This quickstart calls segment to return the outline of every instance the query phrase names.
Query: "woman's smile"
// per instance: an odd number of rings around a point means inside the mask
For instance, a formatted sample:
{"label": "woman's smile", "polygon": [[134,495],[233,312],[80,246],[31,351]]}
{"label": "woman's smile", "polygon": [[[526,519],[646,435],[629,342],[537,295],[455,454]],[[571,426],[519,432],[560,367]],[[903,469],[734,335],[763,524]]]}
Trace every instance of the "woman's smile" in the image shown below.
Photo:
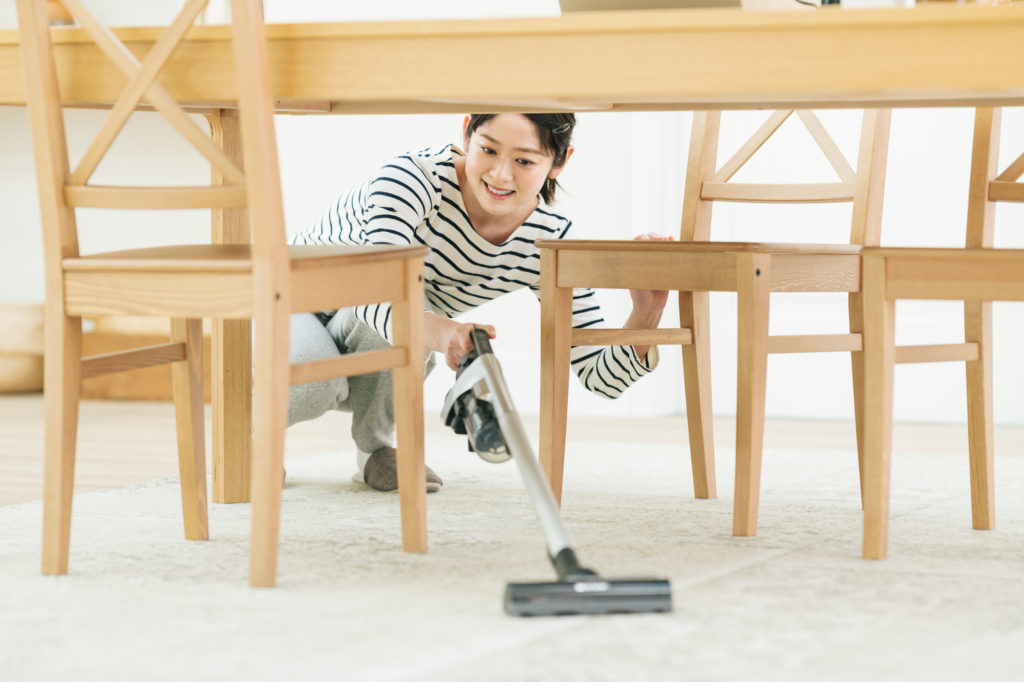
{"label": "woman's smile", "polygon": [[497,200],[503,200],[509,198],[514,194],[514,190],[508,189],[501,189],[490,184],[486,181],[482,180],[484,186],[491,197]]}

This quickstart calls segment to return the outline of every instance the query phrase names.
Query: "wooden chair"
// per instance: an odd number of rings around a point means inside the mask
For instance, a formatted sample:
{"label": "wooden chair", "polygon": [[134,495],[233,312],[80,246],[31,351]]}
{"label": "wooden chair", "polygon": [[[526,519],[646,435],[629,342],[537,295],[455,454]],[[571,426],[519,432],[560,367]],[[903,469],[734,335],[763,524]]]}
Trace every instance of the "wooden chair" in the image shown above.
{"label": "wooden chair", "polygon": [[[695,494],[699,499],[716,496],[711,421],[709,315],[708,291],[730,291],[738,294],[738,371],[734,535],[754,535],[757,527],[767,359],[769,353],[842,351],[852,353],[856,405],[860,414],[859,375],[861,367],[860,246],[878,244],[890,118],[889,110],[864,111],[856,173],[813,112],[796,112],[838,175],[838,182],[802,184],[744,184],[728,182],[793,112],[775,112],[725,164],[717,165],[721,112],[695,113],[693,122],[679,242],[537,242],[541,249],[542,295],[542,373],[540,459],[557,498],[561,495],[564,454],[569,355],[571,345],[648,344],[678,344],[682,347],[688,427]],[[851,244],[832,246],[709,242],[712,204],[716,201],[777,202],[852,202]],[[663,289],[679,291],[680,328],[652,330],[572,330],[571,325],[572,288]],[[849,294],[849,334],[768,336],[770,292],[841,292]]]}
{"label": "wooden chair", "polygon": [[991,300],[1024,300],[1024,251],[993,249],[995,201],[1024,202],[1024,154],[999,173],[998,158],[1001,109],[983,108],[976,110],[965,249],[865,249],[863,277],[865,318],[863,391],[865,400],[864,463],[864,558],[883,559],[887,554],[893,379],[893,364],[901,361],[901,349],[894,347],[894,300],[899,299],[964,300],[964,343],[947,345],[945,357],[966,362],[967,410],[973,528],[983,530],[995,528],[993,441]]}
{"label": "wooden chair", "polygon": [[[391,368],[394,374],[403,544],[406,551],[426,550],[422,393],[423,355],[421,324],[424,248],[288,247],[286,243],[262,12],[258,0],[232,0],[232,20],[245,164],[244,173],[188,117],[156,78],[207,0],[190,0],[141,63],[110,31],[99,25],[77,0],[62,1],[101,50],[125,73],[127,84],[101,130],[74,170],[69,166],[56,65],[44,0],[18,0],[19,23],[43,224],[46,276],[46,449],[42,570],[50,575],[67,572],[79,392],[81,378],[172,362],[186,539],[208,538],[201,374],[201,318],[252,319],[255,329],[255,370],[253,411],[252,524],[250,583],[255,586],[275,585],[288,385]],[[81,255],[74,209],[82,207],[139,209],[248,208],[253,230],[252,245],[185,245]],[[93,170],[143,96],[226,178],[222,186],[148,188],[89,185]],[[382,301],[392,301],[394,347],[381,352],[289,367],[289,317],[292,312],[317,311]],[[172,317],[173,336],[168,344],[97,357],[81,358],[82,315],[126,315]]]}

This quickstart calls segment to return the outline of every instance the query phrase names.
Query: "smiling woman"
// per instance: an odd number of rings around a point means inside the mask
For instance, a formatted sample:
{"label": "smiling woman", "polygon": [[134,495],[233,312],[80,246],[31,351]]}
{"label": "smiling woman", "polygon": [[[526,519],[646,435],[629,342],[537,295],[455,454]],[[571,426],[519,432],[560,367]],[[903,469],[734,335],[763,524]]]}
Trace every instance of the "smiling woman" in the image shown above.
{"label": "smiling woman", "polygon": [[502,244],[537,207],[540,198],[553,205],[558,176],[574,150],[570,143],[575,121],[574,114],[548,114],[502,115],[478,114],[466,118],[462,129],[467,155],[454,161],[470,220],[477,232],[491,243]]}
{"label": "smiling woman", "polygon": [[[513,291],[527,288],[540,297],[539,253],[533,243],[539,239],[565,239],[573,222],[553,209],[557,179],[572,154],[573,113],[477,115],[466,117],[462,129],[465,152],[454,144],[401,155],[384,165],[375,176],[342,195],[314,225],[294,238],[297,244],[425,244],[431,249],[425,263],[424,341],[429,349],[443,354],[446,364],[454,369],[471,346],[469,331],[480,326],[494,338],[496,327],[456,321],[456,317]],[[313,419],[333,409],[353,412],[352,435],[359,450],[356,479],[380,490],[393,489],[393,410],[389,375],[383,374],[348,379],[347,385],[321,383],[291,389],[291,423]],[[293,317],[292,361],[307,361],[388,346],[391,332],[390,311],[385,304]],[[571,364],[584,386],[594,394],[614,399],[657,365],[657,355],[644,347],[616,346],[599,348],[579,347],[572,350]],[[573,301],[573,322],[576,327],[603,327],[604,320],[593,290],[578,290]],[[639,291],[626,327],[658,324],[666,298]],[[441,488],[441,478],[428,469],[428,490]]]}

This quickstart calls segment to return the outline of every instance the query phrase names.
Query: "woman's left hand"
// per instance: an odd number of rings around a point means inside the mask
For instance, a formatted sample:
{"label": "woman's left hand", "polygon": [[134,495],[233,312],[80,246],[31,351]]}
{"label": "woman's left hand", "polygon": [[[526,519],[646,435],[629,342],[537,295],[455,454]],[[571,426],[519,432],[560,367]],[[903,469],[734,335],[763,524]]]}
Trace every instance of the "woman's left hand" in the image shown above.
{"label": "woman's left hand", "polygon": [[[668,299],[668,291],[664,290],[630,289],[630,295],[634,306],[624,326],[628,329],[648,329],[657,328]],[[633,240],[674,241],[672,236],[647,233],[636,236]],[[639,358],[646,362],[649,346],[634,345],[634,349]]]}
{"label": "woman's left hand", "polygon": [[[668,299],[668,291],[660,290],[633,289],[629,291],[633,304],[633,313],[644,319],[653,318],[653,326],[657,325]],[[633,240],[674,241],[673,236],[650,233],[646,233],[635,236]]]}

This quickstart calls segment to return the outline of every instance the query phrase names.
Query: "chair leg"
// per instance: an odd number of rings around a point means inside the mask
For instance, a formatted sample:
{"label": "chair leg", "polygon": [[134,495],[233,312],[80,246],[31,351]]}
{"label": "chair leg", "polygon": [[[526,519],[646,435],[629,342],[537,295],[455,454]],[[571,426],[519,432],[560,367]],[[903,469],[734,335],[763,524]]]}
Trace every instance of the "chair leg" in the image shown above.
{"label": "chair leg", "polygon": [[81,318],[66,317],[60,309],[47,312],[45,348],[45,441],[45,458],[42,555],[42,573],[47,574],[65,574],[68,570],[68,562],[80,388],[82,339]]}
{"label": "chair leg", "polygon": [[542,249],[541,258],[542,285],[541,290],[541,376],[539,461],[556,500],[560,504],[562,495],[566,431],[568,390],[570,366],[571,339],[572,289],[557,286],[555,280],[555,254]]}
{"label": "chair leg", "polygon": [[[858,459],[858,470],[862,510],[864,503],[864,399],[863,395],[864,375],[864,366],[863,351],[852,351],[851,356],[851,363],[856,436]],[[849,317],[850,333],[855,334],[861,334],[863,344],[863,296],[860,292],[849,294]]]}
{"label": "chair leg", "polygon": [[284,446],[287,416],[289,377],[289,313],[287,301],[258,301],[253,334],[256,340],[253,413],[253,439],[250,570],[250,585],[257,587],[271,587],[275,585],[278,553]]}
{"label": "chair leg", "polygon": [[186,359],[172,364],[172,380],[177,429],[179,468],[185,537],[190,540],[209,540],[204,423],[203,376],[203,344],[201,319],[177,319],[172,319],[172,341],[185,343]]}
{"label": "chair leg", "polygon": [[754,536],[757,528],[765,407],[766,374],[771,271],[771,257],[763,254],[737,254],[738,336],[738,365],[736,439],[736,461],[733,534],[737,536]]}
{"label": "chair leg", "polygon": [[973,528],[980,530],[992,530],[995,525],[992,390],[992,379],[991,302],[965,302],[965,341],[977,343],[979,354],[978,360],[966,362],[966,372],[972,515]]}
{"label": "chair leg", "polygon": [[709,292],[679,292],[679,308],[680,326],[690,328],[692,333],[692,343],[682,347],[682,357],[692,474],[695,497],[699,499],[712,499],[717,496],[714,454],[710,366]]}
{"label": "chair leg", "polygon": [[393,344],[407,349],[407,364],[392,369],[395,417],[397,434],[397,470],[403,549],[407,552],[426,552],[428,547],[426,519],[426,494],[425,483],[423,393],[424,367],[422,325],[423,317],[418,302],[423,300],[423,266],[421,260],[411,260],[406,265],[406,292],[404,301],[392,303]]}
{"label": "chair leg", "polygon": [[862,484],[864,521],[863,538],[863,558],[883,559],[887,556],[890,486],[894,349],[894,301],[885,298],[884,260],[865,259],[863,269],[865,307],[863,355],[864,367],[863,480]]}

